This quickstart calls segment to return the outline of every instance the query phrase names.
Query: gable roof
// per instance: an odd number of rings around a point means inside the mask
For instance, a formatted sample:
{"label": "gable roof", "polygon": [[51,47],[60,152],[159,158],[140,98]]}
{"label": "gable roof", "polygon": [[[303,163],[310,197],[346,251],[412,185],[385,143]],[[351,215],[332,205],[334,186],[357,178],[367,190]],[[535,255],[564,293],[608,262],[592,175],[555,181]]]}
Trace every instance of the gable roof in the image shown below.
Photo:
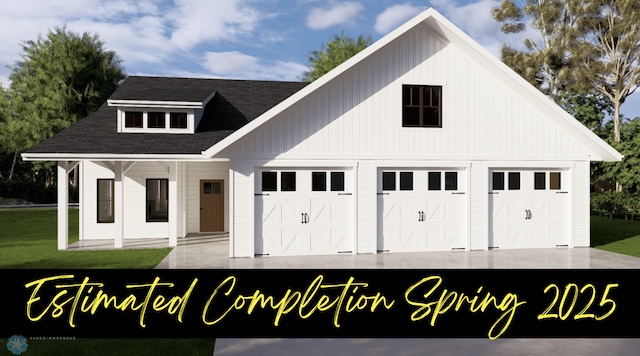
{"label": "gable roof", "polygon": [[240,139],[275,117],[296,103],[310,95],[377,52],[407,32],[422,24],[426,26],[447,43],[454,45],[530,103],[535,107],[563,132],[584,146],[590,154],[591,161],[618,161],[622,159],[622,155],[584,126],[559,106],[490,53],[434,9],[429,8],[368,47],[309,85],[272,108],[256,119],[223,139],[202,153],[207,157],[214,157]]}
{"label": "gable roof", "polygon": [[273,106],[304,87],[308,83],[292,82],[235,80],[149,77],[139,77],[133,76],[126,79],[110,97],[108,101],[175,102],[204,102],[213,95],[204,108],[203,116],[194,134],[140,133],[117,133],[117,108],[105,104],[92,114],[24,153],[24,159],[37,159],[60,160],[78,158],[105,158],[112,156],[120,158],[124,155],[134,158],[144,156],[152,160],[152,155],[175,155],[180,157],[191,156],[195,159],[205,159],[200,153],[256,118]]}

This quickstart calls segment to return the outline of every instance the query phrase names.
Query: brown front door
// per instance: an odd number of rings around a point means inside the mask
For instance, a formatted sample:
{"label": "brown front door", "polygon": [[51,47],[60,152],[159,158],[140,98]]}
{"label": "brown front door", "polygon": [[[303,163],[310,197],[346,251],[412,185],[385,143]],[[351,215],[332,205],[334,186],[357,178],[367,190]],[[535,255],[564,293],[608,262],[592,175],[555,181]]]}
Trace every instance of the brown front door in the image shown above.
{"label": "brown front door", "polygon": [[224,180],[200,180],[200,232],[213,232],[224,231]]}

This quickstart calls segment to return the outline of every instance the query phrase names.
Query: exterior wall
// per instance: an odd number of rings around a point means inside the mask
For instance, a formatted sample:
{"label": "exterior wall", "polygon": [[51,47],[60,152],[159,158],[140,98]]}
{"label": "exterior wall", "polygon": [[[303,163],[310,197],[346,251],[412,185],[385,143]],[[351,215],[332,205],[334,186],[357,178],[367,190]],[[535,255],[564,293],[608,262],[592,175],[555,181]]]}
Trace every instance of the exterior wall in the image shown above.
{"label": "exterior wall", "polygon": [[469,173],[469,192],[470,196],[469,209],[469,245],[470,250],[486,250],[488,246],[488,223],[489,219],[488,204],[488,170],[486,162],[472,162]]}
{"label": "exterior wall", "polygon": [[224,231],[229,231],[229,196],[230,192],[229,173],[229,164],[226,162],[208,162],[204,163],[198,162],[183,162],[185,168],[186,190],[187,197],[186,202],[186,207],[187,233],[196,233],[200,232],[200,180],[224,180],[224,212],[225,218],[224,227]]}
{"label": "exterior wall", "polygon": [[[410,31],[280,114],[227,149],[221,156],[302,159],[317,158],[321,159],[406,158],[483,160],[488,159],[530,159],[537,160],[578,158],[587,159],[588,153],[581,145],[544,116],[539,108],[532,105],[453,45],[448,45],[422,25]],[[403,84],[443,85],[443,128],[402,128],[402,96],[401,89]]]}
{"label": "exterior wall", "polygon": [[[168,238],[168,222],[160,222],[146,223],[146,179],[169,179],[168,167],[162,162],[138,162],[126,172],[124,182],[124,238]],[[82,203],[81,213],[82,217],[82,233],[83,239],[113,239],[115,234],[115,226],[111,223],[97,223],[97,179],[114,179],[114,172],[107,166],[99,163],[86,161],[84,165]],[[181,180],[178,180],[178,218],[177,223],[178,237],[183,237],[184,226],[183,201],[183,192]],[[178,177],[182,176],[182,164],[178,164]]]}
{"label": "exterior wall", "polygon": [[255,165],[252,161],[236,160],[230,162],[230,169],[229,173],[233,186],[230,197],[231,201],[230,215],[232,216],[232,226],[230,230],[230,257],[254,257],[254,218],[255,210],[254,203],[255,199],[254,194],[254,175]]}
{"label": "exterior wall", "polygon": [[[311,166],[315,160],[356,161],[356,253],[375,253],[377,242],[377,166],[412,167],[411,162],[419,162],[419,166],[437,166],[439,162],[460,162],[460,167],[467,167],[468,213],[467,250],[488,249],[489,237],[488,176],[490,167],[508,166],[516,161],[516,167],[562,167],[571,171],[571,241],[577,246],[589,246],[589,185],[588,150],[546,117],[538,107],[534,106],[457,48],[431,33],[428,27],[420,25],[289,108],[226,149],[219,155],[240,163],[232,164],[234,190],[233,225],[233,256],[253,256],[254,217],[253,174],[255,167],[267,163],[272,166],[302,160]],[[402,84],[443,86],[442,128],[402,128]]]}

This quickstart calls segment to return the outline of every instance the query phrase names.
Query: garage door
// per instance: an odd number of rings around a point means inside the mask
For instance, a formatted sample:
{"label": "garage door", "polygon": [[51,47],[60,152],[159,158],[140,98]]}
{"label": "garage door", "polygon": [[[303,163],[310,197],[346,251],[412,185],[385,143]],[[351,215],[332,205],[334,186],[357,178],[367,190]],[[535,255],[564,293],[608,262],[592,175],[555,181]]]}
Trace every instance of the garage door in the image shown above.
{"label": "garage door", "polygon": [[353,207],[353,199],[351,179],[351,171],[342,169],[284,170],[264,170],[256,172],[256,238],[255,245],[256,255],[302,255],[351,253],[353,249],[352,233]]}
{"label": "garage door", "polygon": [[407,170],[379,170],[378,175],[378,252],[446,251],[457,249],[465,249],[466,211],[465,170],[409,169]]}
{"label": "garage door", "polygon": [[568,170],[558,170],[546,169],[544,170],[493,170],[489,172],[489,193],[490,231],[489,248],[511,249],[516,248],[544,248],[568,245],[569,237],[570,210],[568,184]]}

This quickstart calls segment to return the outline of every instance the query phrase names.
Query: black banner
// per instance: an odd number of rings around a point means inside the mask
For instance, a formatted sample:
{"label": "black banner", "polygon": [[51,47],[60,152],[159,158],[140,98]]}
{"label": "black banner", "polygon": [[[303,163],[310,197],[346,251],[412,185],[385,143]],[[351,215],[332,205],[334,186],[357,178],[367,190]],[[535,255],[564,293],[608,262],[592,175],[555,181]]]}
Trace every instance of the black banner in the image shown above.
{"label": "black banner", "polygon": [[631,327],[640,317],[638,270],[386,270],[52,270],[3,270],[3,313],[1,331],[4,335],[22,335],[26,337],[128,338],[273,337],[409,337],[413,338],[450,337],[480,338],[597,337],[639,337],[640,329]]}

